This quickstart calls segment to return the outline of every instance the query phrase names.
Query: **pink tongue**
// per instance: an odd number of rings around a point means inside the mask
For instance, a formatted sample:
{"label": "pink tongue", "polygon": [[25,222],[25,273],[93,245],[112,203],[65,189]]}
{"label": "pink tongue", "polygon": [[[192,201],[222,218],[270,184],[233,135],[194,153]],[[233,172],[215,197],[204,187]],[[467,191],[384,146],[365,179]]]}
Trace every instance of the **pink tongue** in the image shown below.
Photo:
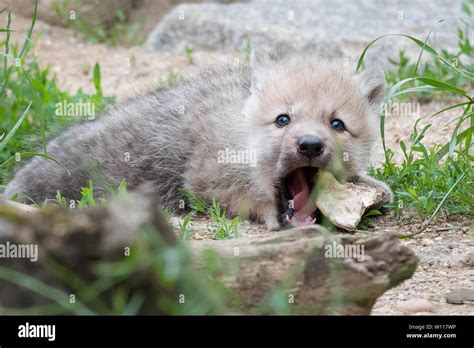
{"label": "pink tongue", "polygon": [[289,192],[293,198],[294,210],[297,211],[301,209],[307,201],[309,194],[309,188],[307,184],[302,169],[297,169],[295,173],[292,177],[288,187]]}

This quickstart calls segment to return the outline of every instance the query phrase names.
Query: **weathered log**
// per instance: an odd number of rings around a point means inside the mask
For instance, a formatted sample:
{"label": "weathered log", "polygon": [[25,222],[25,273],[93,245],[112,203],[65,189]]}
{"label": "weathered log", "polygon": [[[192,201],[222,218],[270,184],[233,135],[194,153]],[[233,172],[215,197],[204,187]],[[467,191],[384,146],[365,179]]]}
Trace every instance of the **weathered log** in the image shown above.
{"label": "weathered log", "polygon": [[250,311],[259,306],[272,289],[283,283],[293,311],[300,314],[369,314],[375,300],[387,290],[411,276],[416,268],[417,258],[409,248],[401,245],[394,234],[380,234],[372,236],[340,234],[329,233],[323,226],[316,225],[297,229],[294,229],[262,238],[251,238],[243,240],[205,241],[194,241],[190,243],[197,260],[203,249],[215,250],[223,259],[233,263],[238,258],[238,265],[236,275],[226,278],[226,283],[245,299],[246,306],[245,311]]}
{"label": "weathered log", "polygon": [[[330,233],[323,226],[315,225],[266,235],[227,240],[182,241],[190,246],[195,267],[200,269],[204,264],[203,251],[210,250],[220,256],[221,268],[219,278],[240,300],[237,308],[227,303],[232,312],[255,313],[270,313],[265,305],[276,287],[287,297],[291,313],[304,314],[369,314],[376,299],[388,289],[410,277],[416,268],[417,258],[409,248],[400,244],[394,234],[356,235]],[[175,235],[158,208],[157,202],[151,196],[136,193],[115,199],[105,206],[74,210],[53,206],[33,211],[0,201],[0,243],[34,243],[39,245],[39,262],[46,256],[51,256],[73,267],[78,273],[93,261],[114,259],[128,245],[140,238],[139,230],[144,225],[154,227],[169,246],[177,243]],[[25,305],[25,296],[17,296],[18,289],[0,280],[2,305],[16,307]],[[25,260],[11,259],[0,263],[37,277],[42,277],[41,265],[25,266]],[[223,303],[231,302],[231,298],[222,298]]]}

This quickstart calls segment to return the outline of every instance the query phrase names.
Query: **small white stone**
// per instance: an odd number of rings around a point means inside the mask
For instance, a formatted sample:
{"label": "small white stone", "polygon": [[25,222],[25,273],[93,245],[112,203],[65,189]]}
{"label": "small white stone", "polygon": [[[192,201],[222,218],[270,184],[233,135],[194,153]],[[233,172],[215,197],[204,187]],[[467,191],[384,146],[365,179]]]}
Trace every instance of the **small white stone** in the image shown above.
{"label": "small white stone", "polygon": [[429,246],[434,244],[434,242],[430,239],[426,238],[423,238],[421,241],[421,245],[424,246]]}
{"label": "small white stone", "polygon": [[432,312],[434,308],[432,303],[429,301],[425,299],[421,298],[412,298],[412,299],[402,302],[398,303],[397,306],[398,309],[404,312],[410,313],[425,312]]}

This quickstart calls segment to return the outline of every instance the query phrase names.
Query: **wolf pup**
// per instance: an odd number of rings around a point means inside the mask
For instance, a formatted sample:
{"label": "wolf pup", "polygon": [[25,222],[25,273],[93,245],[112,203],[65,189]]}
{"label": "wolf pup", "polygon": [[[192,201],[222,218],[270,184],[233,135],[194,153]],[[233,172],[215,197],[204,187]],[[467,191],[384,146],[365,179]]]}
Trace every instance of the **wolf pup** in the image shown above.
{"label": "wolf pup", "polygon": [[79,199],[82,188],[92,179],[97,194],[104,194],[108,185],[116,185],[125,179],[131,189],[144,184],[159,196],[166,207],[176,211],[182,198],[179,188],[183,188],[208,200],[213,198],[231,213],[246,212],[265,223],[269,230],[281,229],[282,215],[291,200],[291,217],[299,222],[314,223],[315,208],[307,209],[314,177],[319,169],[344,174],[341,180],[358,181],[383,188],[391,198],[390,187],[365,175],[370,150],[378,132],[379,114],[385,91],[384,73],[376,68],[369,68],[359,74],[351,74],[342,65],[328,62],[306,53],[277,55],[253,50],[249,64],[239,64],[206,70],[196,77],[176,85],[157,89],[124,105],[113,108],[100,118],[73,126],[48,143],[47,154],[62,163],[68,170],[53,161],[40,157],[33,158],[18,172],[4,193],[9,197],[18,193],[18,200],[41,202],[54,197],[58,190],[67,199]]}

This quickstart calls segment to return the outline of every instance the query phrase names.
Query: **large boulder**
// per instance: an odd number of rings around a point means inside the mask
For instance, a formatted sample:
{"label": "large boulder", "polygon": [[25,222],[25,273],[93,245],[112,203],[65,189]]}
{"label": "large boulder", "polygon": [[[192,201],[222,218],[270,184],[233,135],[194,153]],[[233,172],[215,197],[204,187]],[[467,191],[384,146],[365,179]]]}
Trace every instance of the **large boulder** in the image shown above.
{"label": "large boulder", "polygon": [[[181,54],[186,46],[223,52],[233,52],[246,46],[248,40],[252,46],[273,46],[296,50],[313,49],[322,56],[355,59],[366,44],[378,36],[390,33],[402,33],[424,38],[429,29],[441,18],[462,15],[461,6],[463,0],[437,0],[428,2],[419,0],[405,0],[393,1],[367,0],[345,1],[311,0],[291,1],[275,0],[225,4],[215,3],[183,4],[175,7],[156,27],[150,34],[146,42],[147,47],[154,50],[170,50]],[[436,37],[436,43],[443,47],[456,44],[454,26],[453,22],[440,24]],[[376,57],[385,60],[386,56],[396,53],[401,46],[393,44],[395,40],[404,40],[391,38],[379,42],[371,53],[369,59]]]}

